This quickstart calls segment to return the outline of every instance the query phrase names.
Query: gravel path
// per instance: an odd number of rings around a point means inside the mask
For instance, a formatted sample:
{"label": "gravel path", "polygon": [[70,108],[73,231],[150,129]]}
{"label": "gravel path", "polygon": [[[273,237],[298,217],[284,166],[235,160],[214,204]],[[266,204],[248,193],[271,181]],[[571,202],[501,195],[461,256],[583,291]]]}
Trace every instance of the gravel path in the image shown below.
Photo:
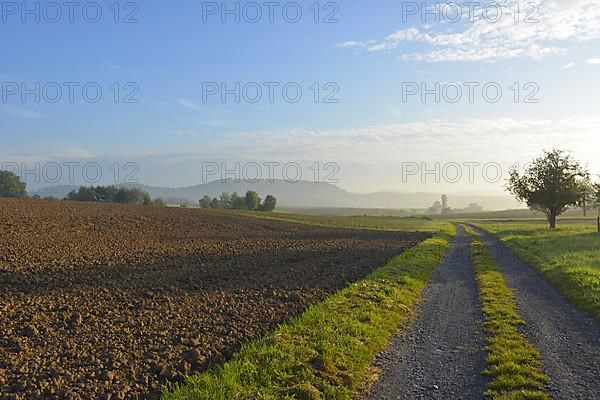
{"label": "gravel path", "polygon": [[486,381],[482,375],[485,365],[484,334],[482,326],[483,318],[479,303],[474,271],[470,263],[469,254],[470,237],[462,227],[458,227],[457,236],[439,268],[423,292],[423,301],[420,307],[419,315],[407,334],[393,338],[388,349],[378,356],[376,363],[383,368],[381,379],[374,386],[367,399],[482,399]]}
{"label": "gravel path", "polygon": [[519,260],[495,237],[484,231],[477,230],[482,233],[482,241],[486,245],[504,276],[508,285],[513,291],[516,297],[518,311],[526,322],[523,331],[540,352],[544,372],[551,378],[552,382],[549,388],[552,399],[600,399],[600,322],[588,316],[563,297],[535,271]]}

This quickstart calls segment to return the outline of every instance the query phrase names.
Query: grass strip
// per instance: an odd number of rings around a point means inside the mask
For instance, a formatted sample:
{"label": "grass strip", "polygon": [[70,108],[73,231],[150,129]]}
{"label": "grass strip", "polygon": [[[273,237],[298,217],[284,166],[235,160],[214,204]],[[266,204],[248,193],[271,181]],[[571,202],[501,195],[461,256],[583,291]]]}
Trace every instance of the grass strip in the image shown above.
{"label": "grass strip", "polygon": [[549,382],[549,378],[540,371],[541,364],[538,351],[519,330],[519,326],[525,323],[517,312],[513,293],[508,287],[502,275],[497,268],[487,249],[482,243],[475,239],[472,244],[472,262],[475,268],[480,298],[484,315],[484,326],[489,335],[487,339],[487,367],[484,373],[492,378],[485,393],[486,398],[502,400],[507,399],[515,400],[520,399],[549,399],[543,388]]}
{"label": "grass strip", "polygon": [[556,230],[551,231],[546,228],[533,225],[518,225],[513,230],[509,227],[487,226],[482,226],[501,239],[505,245],[527,264],[537,270],[547,281],[561,292],[566,298],[596,319],[600,319],[600,252],[599,248],[600,238],[593,228],[588,226],[565,225]]}
{"label": "grass strip", "polygon": [[446,225],[443,230],[398,256],[363,280],[351,285],[308,309],[304,314],[282,325],[262,338],[248,343],[228,362],[204,373],[188,377],[185,383],[164,393],[163,398],[167,400],[184,399],[231,400],[246,399],[351,399],[355,397],[367,378],[371,363],[375,355],[385,347],[390,336],[404,323],[410,321],[413,307],[431,274],[437,267],[455,232],[454,227]]}

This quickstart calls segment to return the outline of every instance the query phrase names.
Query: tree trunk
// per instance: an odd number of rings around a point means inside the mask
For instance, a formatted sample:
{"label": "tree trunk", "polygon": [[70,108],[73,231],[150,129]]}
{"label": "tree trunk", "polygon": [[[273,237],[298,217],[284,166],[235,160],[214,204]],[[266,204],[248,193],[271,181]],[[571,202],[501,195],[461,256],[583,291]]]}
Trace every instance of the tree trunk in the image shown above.
{"label": "tree trunk", "polygon": [[556,219],[557,217],[556,212],[552,211],[551,211],[548,216],[549,228],[551,229],[555,229],[556,227]]}

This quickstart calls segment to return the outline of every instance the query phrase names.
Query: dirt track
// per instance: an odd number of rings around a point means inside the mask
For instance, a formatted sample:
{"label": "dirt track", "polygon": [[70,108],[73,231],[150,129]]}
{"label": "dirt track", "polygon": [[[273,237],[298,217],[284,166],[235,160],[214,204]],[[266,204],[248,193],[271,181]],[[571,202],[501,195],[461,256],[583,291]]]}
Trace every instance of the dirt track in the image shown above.
{"label": "dirt track", "polygon": [[440,266],[424,290],[422,303],[419,308],[417,319],[406,333],[393,338],[387,350],[378,356],[377,364],[383,365],[382,376],[372,389],[368,398],[373,400],[404,399],[408,400],[419,399],[482,399],[486,381],[482,374],[485,364],[485,335],[483,331],[483,317],[479,302],[474,270],[470,263],[469,252],[470,236],[459,226],[457,236]]}
{"label": "dirt track", "polygon": [[[415,322],[408,331],[393,339],[388,349],[379,356],[376,364],[382,367],[383,374],[370,393],[369,399],[482,399],[486,380],[481,374],[485,367],[484,333],[473,268],[470,264],[468,239],[463,229],[459,228],[457,237],[446,257],[424,291],[422,304]],[[478,229],[482,233],[481,240],[487,247],[515,296],[518,310],[526,323],[521,329],[541,354],[543,372],[553,381],[546,389],[553,400],[589,400],[600,399],[600,323],[578,309],[561,295],[536,272],[519,260],[496,238]]]}
{"label": "dirt track", "polygon": [[540,352],[543,370],[551,379],[553,383],[548,387],[551,398],[565,400],[579,399],[583,400],[600,399],[600,323],[584,313],[566,299],[534,270],[522,262],[496,238],[485,232],[478,229],[482,234],[482,241],[488,248],[509,286],[515,294],[518,311],[527,324],[522,328],[528,338]]}
{"label": "dirt track", "polygon": [[0,200],[0,235],[3,244],[0,253],[0,399],[66,398],[124,399],[137,394],[154,398],[167,381],[179,381],[183,373],[199,371],[230,356],[243,342],[261,334],[331,293],[364,276],[406,248],[425,238],[426,234],[419,234],[331,229],[247,218],[225,212],[59,202]]}

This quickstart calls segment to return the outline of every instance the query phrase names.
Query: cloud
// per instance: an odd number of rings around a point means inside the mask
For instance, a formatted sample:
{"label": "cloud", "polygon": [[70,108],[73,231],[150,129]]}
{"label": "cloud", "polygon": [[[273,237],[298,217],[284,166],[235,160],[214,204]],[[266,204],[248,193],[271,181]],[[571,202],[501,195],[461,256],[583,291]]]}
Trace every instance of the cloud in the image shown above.
{"label": "cloud", "polygon": [[201,111],[202,107],[193,101],[185,99],[179,98],[177,98],[177,102],[182,106],[190,110],[195,111]]}
{"label": "cloud", "polygon": [[587,60],[587,63],[593,65],[600,65],[600,58],[591,58]]}
{"label": "cloud", "polygon": [[29,110],[10,106],[0,106],[0,110],[2,110],[13,115],[23,119],[34,119],[41,118],[45,116],[44,114]]}
{"label": "cloud", "polygon": [[337,46],[339,47],[348,48],[364,48],[377,42],[371,40],[369,41],[348,41],[341,43],[340,42]]}
{"label": "cloud", "polygon": [[229,132],[229,142],[214,150],[217,154],[233,156],[241,154],[251,158],[281,160],[304,160],[308,155],[315,159],[336,161],[379,162],[384,164],[404,158],[419,160],[486,160],[490,159],[512,161],[529,158],[547,148],[557,147],[576,151],[590,159],[595,159],[594,149],[600,146],[597,129],[600,124],[600,117],[571,117],[560,119],[519,119],[511,118],[487,119],[465,119],[455,120],[435,119],[419,122],[378,125],[342,130],[306,130],[300,129],[276,132]]}
{"label": "cloud", "polygon": [[563,66],[562,69],[569,69],[575,66],[575,63],[571,62],[572,63],[569,63]]}
{"label": "cloud", "polygon": [[[226,160],[233,162],[239,161],[276,162],[283,164],[293,162],[310,165],[317,161],[322,165],[327,162],[336,163],[342,167],[341,172],[358,187],[369,187],[381,185],[402,187],[399,177],[400,165],[405,162],[427,163],[430,169],[437,163],[459,163],[472,162],[479,163],[478,172],[488,163],[498,163],[504,168],[518,163],[522,165],[540,154],[542,150],[555,147],[571,151],[577,159],[590,163],[588,167],[592,173],[600,172],[600,163],[597,159],[597,149],[600,145],[597,129],[600,124],[600,116],[590,117],[573,116],[564,118],[542,119],[495,118],[447,119],[433,118],[417,122],[372,125],[348,129],[299,129],[268,131],[232,131],[217,140],[201,141],[189,140],[179,146],[180,152],[174,148],[134,149],[140,153],[127,155],[129,159],[146,159],[150,165],[157,165],[157,159],[162,163],[180,165],[188,160],[197,162]],[[48,155],[45,159],[72,160],[95,156],[91,152],[78,147],[71,147],[59,155]],[[12,155],[4,160],[19,160],[23,158]],[[344,169],[344,166],[356,166],[357,170]],[[478,187],[464,183],[472,191]],[[500,187],[502,183],[496,183],[493,187]],[[97,156],[96,161],[102,160],[102,156]],[[384,178],[376,174],[387,174]]]}
{"label": "cloud", "polygon": [[[517,16],[513,6],[507,3],[502,6],[501,18],[496,22],[492,22],[479,5],[472,13],[466,8],[459,23],[448,23],[418,28],[409,28],[396,31],[379,41],[366,47],[366,52],[392,51],[411,43],[420,43],[423,49],[401,55],[399,59],[428,62],[465,61],[481,61],[492,62],[500,60],[523,58],[537,60],[554,55],[564,55],[568,53],[567,43],[584,42],[600,38],[600,5],[597,1],[587,0],[538,0],[527,4],[536,4],[536,9],[523,9]],[[352,40],[345,43],[364,43]],[[440,25],[446,29],[440,31]]]}

